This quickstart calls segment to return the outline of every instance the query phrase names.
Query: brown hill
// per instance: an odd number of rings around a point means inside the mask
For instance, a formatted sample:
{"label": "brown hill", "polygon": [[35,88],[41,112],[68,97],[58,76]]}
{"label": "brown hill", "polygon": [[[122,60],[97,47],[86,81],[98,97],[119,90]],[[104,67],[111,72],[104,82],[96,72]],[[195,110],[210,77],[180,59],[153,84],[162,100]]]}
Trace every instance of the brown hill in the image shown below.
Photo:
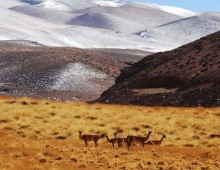
{"label": "brown hill", "polygon": [[124,68],[119,76],[116,80],[116,84],[102,94],[100,98],[95,102],[126,104],[143,105],[156,106],[154,105],[168,106],[220,106],[220,51],[220,32],[212,34],[176,49],[167,52],[154,54],[146,57],[145,58],[129,67]]}
{"label": "brown hill", "polygon": [[99,97],[101,93],[112,85],[119,74],[121,69],[128,65],[118,60],[95,51],[75,48],[64,48],[36,47],[12,45],[5,43],[0,43],[0,94],[19,97],[24,96],[49,99],[79,101],[86,101],[93,100]]}

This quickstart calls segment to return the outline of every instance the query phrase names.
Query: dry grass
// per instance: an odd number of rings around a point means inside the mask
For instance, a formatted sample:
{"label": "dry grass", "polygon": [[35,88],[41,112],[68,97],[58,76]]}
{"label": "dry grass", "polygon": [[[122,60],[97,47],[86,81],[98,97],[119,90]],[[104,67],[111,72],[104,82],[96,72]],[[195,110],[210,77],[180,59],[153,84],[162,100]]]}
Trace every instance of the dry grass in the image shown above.
{"label": "dry grass", "polygon": [[[161,107],[147,107],[127,106],[109,105],[77,103],[59,102],[21,98],[22,99],[0,98],[0,135],[1,139],[0,146],[0,169],[29,169],[38,170],[49,169],[54,170],[79,168],[86,169],[188,169],[216,169],[220,168],[219,160],[220,154],[220,140],[215,138],[209,138],[210,133],[219,133],[220,125],[220,108],[183,108]],[[121,132],[119,136],[127,136],[127,134],[133,134],[146,135],[149,130],[153,130],[152,138],[158,139],[165,133],[167,137],[162,147],[150,146],[146,146],[145,149],[137,146],[128,152],[126,148],[116,149],[112,149],[111,144],[107,143],[106,139],[101,139],[99,148],[94,148],[94,143],[89,143],[89,147],[85,149],[84,142],[78,139],[78,130],[82,130],[86,133],[108,134],[110,138],[113,137],[113,132],[117,131]]]}

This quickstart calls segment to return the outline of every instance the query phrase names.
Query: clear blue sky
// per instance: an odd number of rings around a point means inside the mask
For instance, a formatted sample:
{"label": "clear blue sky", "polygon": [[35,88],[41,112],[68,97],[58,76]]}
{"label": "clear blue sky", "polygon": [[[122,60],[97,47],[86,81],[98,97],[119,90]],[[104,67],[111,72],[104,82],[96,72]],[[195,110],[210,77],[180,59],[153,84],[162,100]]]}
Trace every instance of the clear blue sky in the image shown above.
{"label": "clear blue sky", "polygon": [[173,6],[182,8],[199,12],[220,12],[220,0],[134,0],[132,1],[142,2],[151,3],[161,5]]}

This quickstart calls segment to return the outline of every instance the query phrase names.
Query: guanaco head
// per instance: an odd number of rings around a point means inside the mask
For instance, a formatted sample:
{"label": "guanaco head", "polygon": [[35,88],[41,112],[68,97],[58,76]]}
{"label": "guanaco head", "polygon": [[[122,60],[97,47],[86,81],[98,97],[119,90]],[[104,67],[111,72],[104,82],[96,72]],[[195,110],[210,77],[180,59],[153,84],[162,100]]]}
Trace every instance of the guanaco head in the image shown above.
{"label": "guanaco head", "polygon": [[215,134],[211,134],[210,137],[211,138],[215,138],[216,135]]}
{"label": "guanaco head", "polygon": [[83,132],[79,130],[79,134],[81,135],[82,133]]}
{"label": "guanaco head", "polygon": [[106,133],[102,133],[100,136],[100,138],[104,138],[108,135]]}
{"label": "guanaco head", "polygon": [[163,135],[163,138],[166,138],[166,135]]}

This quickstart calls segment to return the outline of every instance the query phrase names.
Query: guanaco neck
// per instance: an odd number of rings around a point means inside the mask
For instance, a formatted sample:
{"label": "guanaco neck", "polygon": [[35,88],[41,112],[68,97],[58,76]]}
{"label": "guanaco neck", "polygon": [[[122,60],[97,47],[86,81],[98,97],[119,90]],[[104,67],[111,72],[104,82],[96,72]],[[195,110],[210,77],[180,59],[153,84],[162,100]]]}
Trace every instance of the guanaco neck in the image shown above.
{"label": "guanaco neck", "polygon": [[162,136],[160,140],[160,143],[162,143],[164,139],[164,136]]}
{"label": "guanaco neck", "polygon": [[162,136],[159,142],[160,144],[161,146],[165,138],[165,136]]}
{"label": "guanaco neck", "polygon": [[150,137],[152,132],[150,131],[147,136],[146,139],[150,139]]}
{"label": "guanaco neck", "polygon": [[111,141],[107,135],[106,137],[108,142],[112,142]]}

